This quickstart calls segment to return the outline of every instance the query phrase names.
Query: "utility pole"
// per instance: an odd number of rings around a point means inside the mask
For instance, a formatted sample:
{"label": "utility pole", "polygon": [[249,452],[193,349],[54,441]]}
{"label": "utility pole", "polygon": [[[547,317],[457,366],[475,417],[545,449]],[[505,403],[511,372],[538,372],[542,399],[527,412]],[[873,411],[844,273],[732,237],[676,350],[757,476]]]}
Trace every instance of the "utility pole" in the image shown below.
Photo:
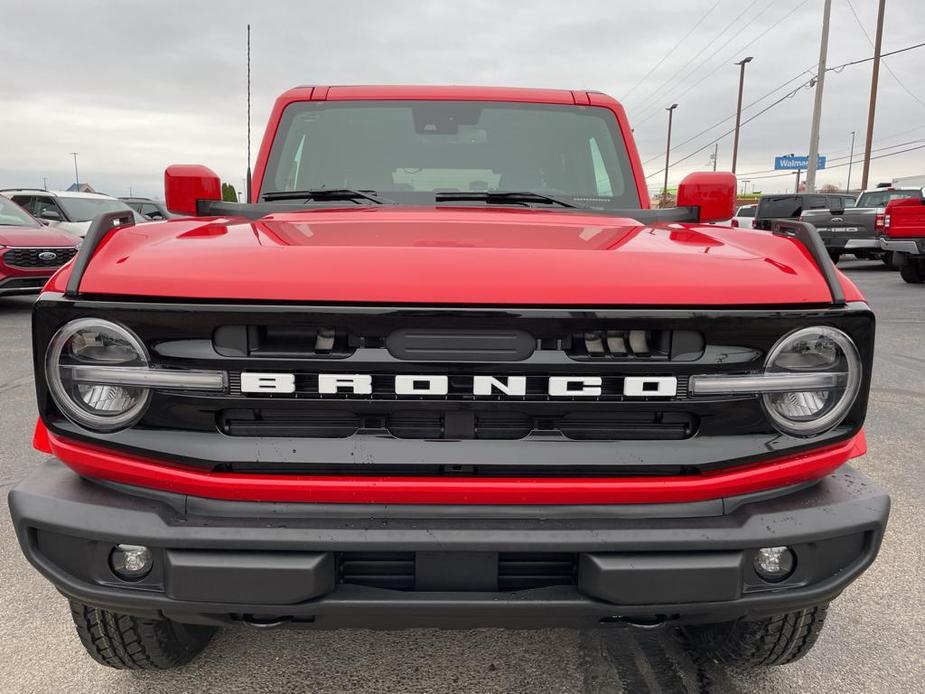
{"label": "utility pole", "polygon": [[46,190],[47,192],[47,177],[42,177],[43,183],[43,190]]}
{"label": "utility pole", "polygon": [[662,199],[663,200],[662,205],[666,204],[668,193],[667,187],[668,181],[668,176],[671,136],[673,112],[677,107],[679,105],[675,103],[665,109],[669,112],[666,152],[666,156],[664,174],[664,181]]}
{"label": "utility pole", "polygon": [[69,153],[74,157],[75,178],[75,182],[78,189],[79,189],[80,185],[77,158],[79,153],[75,152]]}
{"label": "utility pole", "polygon": [[251,26],[247,23],[247,52],[246,56],[247,68],[247,154],[246,191],[246,202],[251,203],[251,182],[252,178],[251,163],[251,119],[250,115],[251,107],[251,95],[250,40]]}
{"label": "utility pole", "polygon": [[885,0],[880,0],[879,4],[872,73],[869,108],[862,175],[862,190],[868,188],[870,161],[875,115],[881,53],[885,8]]}
{"label": "utility pole", "polygon": [[825,0],[823,14],[822,33],[818,69],[815,88],[815,97],[809,149],[808,166],[806,177],[806,192],[811,193],[815,191],[815,183],[818,160],[819,133],[821,117],[823,92],[826,69],[827,50],[829,33],[829,26],[831,10],[831,0]]}
{"label": "utility pole", "polygon": [[739,138],[743,93],[745,65],[754,59],[750,56],[736,63],[740,68],[735,128],[732,158],[732,173],[736,173],[737,157]]}
{"label": "utility pole", "polygon": [[853,129],[851,132],[851,142],[849,160],[849,164],[847,181],[846,190],[850,192],[851,186],[851,177],[853,161],[853,157],[855,141],[855,132]]}
{"label": "utility pole", "polygon": [[717,170],[718,148],[718,143],[715,143],[714,147],[714,151],[711,158],[712,160],[712,169],[714,172]]}
{"label": "utility pole", "polygon": [[746,179],[742,181],[743,185],[742,196],[743,194],[743,196],[747,194],[747,188],[748,184],[752,181],[750,179]]}
{"label": "utility pole", "polygon": [[796,181],[794,193],[799,193],[801,170],[797,168],[796,173]]}

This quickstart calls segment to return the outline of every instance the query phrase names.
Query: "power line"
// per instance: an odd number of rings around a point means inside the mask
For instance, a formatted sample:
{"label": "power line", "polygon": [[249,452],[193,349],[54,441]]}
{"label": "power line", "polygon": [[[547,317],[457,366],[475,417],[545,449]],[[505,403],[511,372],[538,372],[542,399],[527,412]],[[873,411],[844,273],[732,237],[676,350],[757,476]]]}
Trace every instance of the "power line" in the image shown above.
{"label": "power line", "polygon": [[[811,70],[816,66],[812,66],[761,96],[743,107],[743,112],[777,92],[808,73],[812,74]],[[735,117],[735,112],[704,129],[672,148],[673,150],[679,148],[722,124],[723,123],[732,119]],[[643,162],[644,165],[659,159],[662,155],[658,155]]]}
{"label": "power line", "polygon": [[650,76],[662,65],[669,56],[674,54],[677,49],[706,19],[716,8],[723,0],[716,0],[715,4],[704,14],[700,18],[692,27],[672,48],[665,52],[659,61],[641,78],[634,84],[622,98],[623,102]]}
{"label": "power line", "polygon": [[[882,62],[883,65],[896,82],[909,96],[925,107],[925,102],[909,89],[886,62]],[[858,26],[871,46],[873,47],[873,42],[871,38],[860,19],[851,1],[852,0],[846,0],[849,8]]]}
{"label": "power line", "polygon": [[[688,62],[689,65],[693,64],[702,54],[722,36],[744,15],[752,9],[760,0],[753,0],[753,2],[749,5],[730,22],[715,36],[702,47]],[[662,91],[665,86],[672,83],[684,73],[684,69],[682,71],[670,77],[661,84],[652,92],[641,101],[637,107],[640,111],[644,107],[648,110],[651,100]],[[696,71],[696,66],[693,71]]]}
{"label": "power line", "polygon": [[[891,145],[887,145],[870,150],[876,152],[895,148],[913,144],[925,143],[925,139],[917,139]],[[761,174],[769,173],[779,171],[775,169],[766,169],[740,174],[742,176],[755,176]],[[844,159],[849,159],[851,155],[845,155],[841,156],[826,156],[827,169],[829,162],[838,161]]]}
{"label": "power line", "polygon": [[[757,113],[742,122],[743,126],[750,122],[787,99],[792,97],[802,89],[812,86],[815,82],[815,76],[789,92]],[[676,166],[706,149],[733,132],[732,128],[693,152],[682,158],[671,163],[669,168]],[[826,68],[826,72],[832,71],[839,73],[847,67],[871,61],[875,58],[871,57],[847,62],[837,66]],[[887,53],[883,53],[881,57],[898,54],[925,46],[925,42],[917,44]],[[664,168],[645,177],[649,178],[662,173]]]}
{"label": "power line", "polygon": [[[760,34],[750,39],[744,44],[720,59],[716,66],[705,75],[695,82],[689,85],[679,94],[671,99],[677,101],[724,67],[730,58],[734,55],[740,55],[771,32],[775,28],[794,13],[805,5],[808,0],[803,0],[801,2],[767,28],[762,30]],[[743,32],[774,5],[770,2],[739,31]],[[701,65],[706,65],[711,59],[732,42],[737,37],[734,35],[713,52]],[[648,121],[658,113],[658,108],[636,122],[636,128]]]}
{"label": "power line", "polygon": [[[892,152],[871,157],[871,160],[886,158],[925,148],[925,144],[920,144],[920,145],[895,152]],[[754,179],[763,179],[788,176],[793,176],[793,170],[778,174],[759,176],[753,176]],[[826,168],[838,168],[848,166],[850,162],[845,162]]]}

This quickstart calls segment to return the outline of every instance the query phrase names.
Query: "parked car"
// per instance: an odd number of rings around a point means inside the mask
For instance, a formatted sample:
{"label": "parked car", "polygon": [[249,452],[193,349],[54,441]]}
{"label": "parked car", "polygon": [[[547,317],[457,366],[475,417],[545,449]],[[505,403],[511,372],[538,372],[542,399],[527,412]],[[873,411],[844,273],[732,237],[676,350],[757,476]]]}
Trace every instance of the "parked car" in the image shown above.
{"label": "parked car", "polygon": [[840,203],[845,208],[855,207],[855,197],[849,194],[811,193],[790,193],[788,194],[768,194],[760,197],[752,226],[757,229],[770,230],[773,219],[798,219],[807,210],[824,210]]}
{"label": "parked car", "polygon": [[170,166],[164,174],[168,209],[195,218],[148,223],[140,234],[104,214],[77,261],[56,276],[33,310],[32,344],[39,417],[32,441],[48,456],[9,495],[10,511],[23,553],[66,597],[82,643],[94,660],[116,668],[151,669],[181,666],[202,650],[219,627],[526,627],[677,626],[697,659],[764,667],[792,662],[810,651],[823,626],[828,605],[875,560],[888,521],[889,497],[848,461],[862,455],[874,346],[874,316],[857,287],[834,270],[816,236],[799,224],[789,236],[707,225],[733,216],[737,180],[730,172],[693,172],[678,183],[676,209],[650,209],[643,171],[623,107],[600,92],[470,87],[315,86],[283,93],[272,110],[247,203],[222,201],[219,177],[203,165]]}
{"label": "parked car", "polygon": [[52,274],[77,253],[80,239],[63,231],[46,227],[11,200],[0,195],[0,296],[21,294],[38,293]]}
{"label": "parked car", "polygon": [[892,268],[894,264],[893,254],[883,250],[879,238],[883,231],[885,208],[889,201],[911,197],[920,198],[923,194],[921,188],[896,188],[888,186],[869,189],[859,194],[854,207],[843,206],[840,197],[830,201],[828,209],[818,209],[806,210],[801,214],[800,219],[813,225],[819,233],[833,262],[837,263],[843,254],[851,254],[860,259],[879,259]]}
{"label": "parked car", "polygon": [[736,211],[734,216],[729,222],[730,226],[737,227],[749,228],[751,227],[757,211],[757,204],[747,204],[739,207]]}
{"label": "parked car", "polygon": [[[14,189],[0,191],[5,196],[11,199],[22,207],[34,217],[48,222],[51,226],[81,237],[85,235],[93,218],[105,212],[132,210],[124,202],[108,195],[97,193],[66,191],[47,191],[40,189]],[[133,210],[136,223],[150,221]]]}
{"label": "parked car", "polygon": [[142,197],[122,197],[121,200],[138,213],[150,220],[162,220],[179,217],[168,210],[164,202]]}
{"label": "parked car", "polygon": [[902,279],[907,283],[920,284],[925,282],[925,196],[892,199],[885,209],[883,234],[880,239],[881,245],[884,250],[893,254],[895,263],[899,268]]}

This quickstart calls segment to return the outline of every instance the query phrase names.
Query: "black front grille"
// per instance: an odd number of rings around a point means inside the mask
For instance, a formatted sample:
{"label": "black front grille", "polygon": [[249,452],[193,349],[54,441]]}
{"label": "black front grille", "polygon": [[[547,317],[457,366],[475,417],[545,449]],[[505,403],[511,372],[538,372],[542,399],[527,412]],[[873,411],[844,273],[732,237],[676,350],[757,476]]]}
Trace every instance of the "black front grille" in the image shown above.
{"label": "black front grille", "polygon": [[59,267],[69,261],[77,252],[77,248],[15,248],[6,251],[3,258],[5,264],[12,267],[27,268],[54,268]]}
{"label": "black front grille", "polygon": [[[497,554],[496,577],[498,591],[519,591],[561,585],[574,585],[577,574],[577,554],[554,552],[503,552]],[[339,579],[341,583],[394,590],[411,591],[418,589],[416,583],[416,552],[345,552],[338,555]]]}
{"label": "black front grille", "polygon": [[545,415],[535,415],[519,411],[423,410],[401,410],[371,414],[346,411],[341,409],[284,409],[259,408],[227,410],[220,415],[220,426],[223,432],[231,436],[342,438],[363,434],[371,436],[389,435],[401,439],[444,439],[515,440],[533,436],[541,438],[563,438],[579,441],[657,440],[680,440],[690,437],[696,429],[696,418],[688,412],[642,411],[619,411],[613,412],[579,411]]}
{"label": "black front grille", "polygon": [[413,552],[345,552],[340,555],[339,569],[341,583],[399,590],[413,590],[415,586],[415,556]]}

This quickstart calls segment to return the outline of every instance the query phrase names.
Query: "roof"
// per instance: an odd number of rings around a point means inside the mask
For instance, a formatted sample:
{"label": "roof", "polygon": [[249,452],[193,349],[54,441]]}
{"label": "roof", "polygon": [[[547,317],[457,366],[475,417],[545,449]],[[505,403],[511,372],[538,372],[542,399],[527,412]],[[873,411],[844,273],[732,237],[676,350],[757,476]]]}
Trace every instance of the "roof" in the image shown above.
{"label": "roof", "polygon": [[113,197],[102,193],[92,192],[60,191],[54,191],[35,188],[22,188],[20,189],[4,189],[2,192],[7,196],[20,193],[39,194],[48,195],[53,197],[70,198],[99,198],[110,199]]}
{"label": "roof", "polygon": [[296,87],[286,92],[283,97],[311,98],[313,100],[342,100],[435,99],[501,101],[572,104],[588,104],[587,92],[583,90],[507,87],[431,85],[307,85]]}

